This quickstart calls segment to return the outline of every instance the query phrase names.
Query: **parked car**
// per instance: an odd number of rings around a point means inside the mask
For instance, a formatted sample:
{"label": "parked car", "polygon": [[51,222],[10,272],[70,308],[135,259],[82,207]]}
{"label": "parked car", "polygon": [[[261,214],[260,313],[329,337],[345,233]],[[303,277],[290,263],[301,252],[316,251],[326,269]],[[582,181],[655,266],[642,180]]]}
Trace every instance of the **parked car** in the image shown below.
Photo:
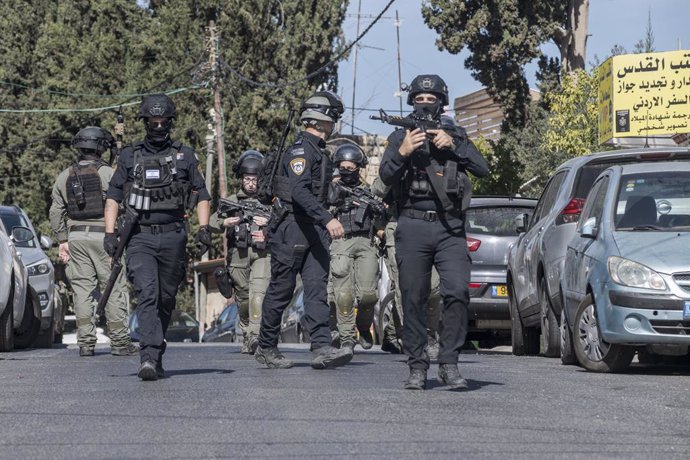
{"label": "parked car", "polygon": [[216,320],[211,323],[211,327],[205,331],[202,337],[202,342],[235,342],[236,338],[236,329],[238,322],[238,304],[233,302],[225,307]]}
{"label": "parked car", "polygon": [[[199,324],[192,316],[185,312],[178,309],[172,310],[171,319],[165,336],[166,342],[199,342]],[[133,341],[139,341],[141,337],[139,331],[139,322],[136,309],[130,316],[129,323],[130,336]]]}
{"label": "parked car", "polygon": [[509,339],[511,328],[506,277],[509,248],[517,239],[518,235],[515,229],[515,218],[519,215],[532,215],[537,199],[510,197],[477,196],[472,198],[466,213],[466,221],[467,243],[472,261],[470,288],[469,323],[469,339],[480,341],[483,348],[490,348],[498,344],[497,340]]}
{"label": "parked car", "polygon": [[560,290],[560,282],[567,246],[573,236],[588,193],[599,174],[613,165],[636,163],[652,164],[659,161],[690,160],[690,148],[655,148],[651,149],[631,149],[591,154],[572,159],[559,166],[547,183],[531,218],[520,217],[516,225],[521,234],[511,249],[508,262],[508,290],[511,313],[512,343],[514,355],[538,354],[541,348],[544,356],[559,356],[560,344],[559,326],[562,310],[562,298]]}
{"label": "parked car", "polygon": [[0,224],[0,352],[12,351],[15,347],[20,348],[28,346],[38,334],[40,313],[40,307],[35,293],[30,286],[28,273],[16,248],[16,244],[22,244],[33,239],[33,233],[27,227],[14,227],[9,235],[5,232],[5,228]]}
{"label": "parked car", "polygon": [[35,291],[40,303],[40,330],[32,345],[43,348],[50,348],[56,339],[60,337],[64,320],[64,314],[55,284],[54,266],[44,251],[52,247],[53,241],[48,236],[39,236],[25,212],[19,206],[14,205],[10,206],[0,206],[0,223],[8,233],[18,227],[28,228],[32,234],[32,239],[16,243],[16,248],[20,252],[23,263],[26,267],[29,277],[29,283]]}
{"label": "parked car", "polygon": [[645,349],[648,353],[686,355],[690,344],[690,162],[661,162],[654,164],[638,164],[611,167],[603,172],[595,182],[589,194],[574,236],[568,246],[562,280],[564,303],[562,361],[568,365],[576,360],[587,370],[599,372],[621,371],[629,365],[638,347]]}

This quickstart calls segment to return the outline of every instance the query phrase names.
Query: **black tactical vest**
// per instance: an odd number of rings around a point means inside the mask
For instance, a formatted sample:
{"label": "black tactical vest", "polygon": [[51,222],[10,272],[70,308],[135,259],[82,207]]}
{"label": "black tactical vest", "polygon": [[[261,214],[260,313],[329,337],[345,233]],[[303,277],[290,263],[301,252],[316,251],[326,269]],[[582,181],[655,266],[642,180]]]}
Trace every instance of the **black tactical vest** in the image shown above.
{"label": "black tactical vest", "polygon": [[[437,175],[442,176],[442,183],[443,189],[450,200],[455,204],[457,209],[464,211],[469,205],[472,188],[471,183],[465,172],[459,167],[457,162],[448,159],[444,162],[431,166],[437,170]],[[427,169],[413,159],[410,163],[405,176],[402,182],[402,194],[417,199],[431,199],[439,197],[432,185],[428,175]]]}
{"label": "black tactical vest", "polygon": [[345,235],[358,234],[368,234],[372,229],[373,224],[370,213],[362,214],[362,208],[350,203],[353,201],[352,197],[347,197],[345,203],[345,204],[336,208],[336,217],[343,227]]}
{"label": "black tactical vest", "polygon": [[[318,177],[311,175],[311,189],[312,193],[320,203],[325,203],[328,191],[328,184],[332,176],[333,167],[329,156],[319,147],[311,143],[310,141],[299,136],[296,141],[284,154],[283,159],[292,156],[297,149],[303,149],[302,145],[303,141],[310,142],[313,148],[322,153]],[[274,194],[284,202],[291,203],[292,201],[291,191],[289,185],[289,179],[283,166],[281,165],[274,179]]]}
{"label": "black tactical vest", "polygon": [[135,147],[134,154],[134,182],[129,189],[128,205],[136,210],[149,211],[164,211],[185,209],[191,189],[191,183],[181,180],[177,177],[176,158],[181,146],[180,142],[175,142],[167,153],[158,155],[141,155],[142,146]]}
{"label": "black tactical vest", "polygon": [[98,170],[105,164],[99,160],[83,165],[76,163],[71,168],[66,182],[67,206],[67,216],[71,219],[75,220],[98,219],[104,217],[104,193],[102,187],[101,180]]}

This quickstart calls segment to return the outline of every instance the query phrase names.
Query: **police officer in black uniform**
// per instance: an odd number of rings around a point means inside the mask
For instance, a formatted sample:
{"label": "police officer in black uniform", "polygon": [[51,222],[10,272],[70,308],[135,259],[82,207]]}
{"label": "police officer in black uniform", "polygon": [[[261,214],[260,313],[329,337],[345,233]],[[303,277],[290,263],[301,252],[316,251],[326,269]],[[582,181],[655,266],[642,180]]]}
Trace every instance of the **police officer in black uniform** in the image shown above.
{"label": "police officer in black uniform", "polygon": [[333,166],[325,150],[325,141],[333,132],[336,122],[343,113],[343,104],[336,95],[326,90],[315,93],[305,101],[301,109],[300,120],[304,127],[294,144],[285,151],[274,181],[274,190],[279,206],[277,215],[283,215],[281,223],[268,235],[271,252],[271,279],[262,307],[262,319],[259,338],[259,346],[255,353],[256,360],[270,368],[289,368],[294,364],[282,355],[277,348],[282,316],[293,295],[297,274],[301,274],[304,292],[305,317],[313,351],[312,368],[319,369],[344,365],[352,359],[352,354],[345,350],[332,347],[329,325],[329,307],[327,303],[327,282],[329,270],[329,237],[333,239],[342,238],[344,230],[340,222],[329,213],[326,206],[328,186],[333,175]]}
{"label": "police officer in black uniform", "polygon": [[[471,264],[466,244],[464,212],[471,196],[471,183],[466,174],[467,170],[479,178],[489,174],[487,163],[462,130],[429,129],[426,133],[419,129],[409,130],[397,130],[390,135],[380,168],[380,176],[384,184],[392,186],[398,215],[398,226],[395,234],[396,254],[405,320],[403,326],[403,350],[408,356],[410,375],[405,384],[406,389],[425,390],[429,358],[425,350],[427,339],[425,306],[430,292],[431,269],[434,265],[439,272],[443,304],[438,380],[452,388],[467,388],[467,382],[460,374],[457,366],[458,356],[465,340],[468,324],[469,285]],[[418,75],[409,86],[408,104],[415,107],[410,117],[439,122],[444,106],[448,104],[448,91],[444,82],[438,75]]]}
{"label": "police officer in black uniform", "polygon": [[170,134],[177,111],[172,100],[163,93],[145,97],[140,107],[139,118],[143,119],[147,134],[143,140],[123,149],[119,157],[116,171],[111,180],[106,200],[104,249],[112,256],[120,243],[115,227],[120,202],[138,214],[138,222],[127,246],[126,261],[128,279],[132,283],[138,299],[137,313],[139,321],[141,365],[137,375],[143,380],[156,380],[164,376],[162,357],[165,350],[165,334],[174,308],[178,287],[185,274],[185,250],[187,238],[184,219],[186,210],[196,207],[200,225],[196,239],[202,253],[210,247],[211,237],[208,227],[210,198],[200,171],[197,156],[191,148],[171,139]]}

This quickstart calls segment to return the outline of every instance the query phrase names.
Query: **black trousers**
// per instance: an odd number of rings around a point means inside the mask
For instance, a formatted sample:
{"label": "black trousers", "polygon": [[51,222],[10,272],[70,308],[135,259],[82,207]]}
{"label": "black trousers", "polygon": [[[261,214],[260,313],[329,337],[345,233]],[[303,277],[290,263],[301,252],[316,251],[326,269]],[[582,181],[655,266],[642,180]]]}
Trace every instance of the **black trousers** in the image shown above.
{"label": "black trousers", "polygon": [[164,339],[176,301],[177,290],[185,275],[185,250],[187,237],[184,228],[156,234],[142,232],[134,234],[131,238],[126,251],[127,276],[133,286],[138,299],[137,311],[140,339],[140,354],[141,362],[149,361],[159,363],[165,350]]}
{"label": "black trousers", "polygon": [[329,239],[327,231],[321,225],[296,221],[291,214],[270,235],[271,265],[271,279],[263,302],[259,344],[263,348],[270,348],[278,345],[283,312],[292,299],[296,283],[296,276],[300,273],[304,289],[304,299],[305,321],[311,340],[311,350],[330,345],[331,339],[329,324],[329,307],[327,303],[327,286],[329,267]]}
{"label": "black trousers", "polygon": [[465,341],[468,325],[469,288],[471,263],[467,247],[463,219],[451,217],[447,220],[428,221],[401,216],[395,233],[396,261],[398,265],[404,315],[402,336],[403,342],[403,350],[408,356],[408,366],[415,369],[429,369],[429,359],[424,350],[427,343],[427,331],[426,304],[431,290],[431,269],[435,265],[440,277],[440,289],[443,302],[442,319],[443,327],[440,333],[439,364],[457,363],[460,351]]}

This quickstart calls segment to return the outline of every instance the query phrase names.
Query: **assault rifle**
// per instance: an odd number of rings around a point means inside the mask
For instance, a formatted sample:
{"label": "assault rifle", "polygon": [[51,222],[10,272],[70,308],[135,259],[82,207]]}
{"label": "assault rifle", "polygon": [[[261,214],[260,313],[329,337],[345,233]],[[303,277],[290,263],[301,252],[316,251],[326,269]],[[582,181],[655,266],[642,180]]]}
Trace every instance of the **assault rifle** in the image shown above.
{"label": "assault rifle", "polygon": [[92,294],[98,302],[95,315],[99,319],[104,313],[105,307],[111,294],[118,277],[123,269],[122,256],[127,245],[138,222],[138,213],[127,206],[125,208],[125,215],[120,233],[120,240],[115,253],[112,258],[111,273],[103,292],[99,296],[95,289]]}
{"label": "assault rifle", "polygon": [[[254,217],[265,217],[269,223],[273,217],[270,207],[257,203],[248,202],[240,203],[221,198],[219,201],[218,212],[219,217],[223,218],[232,217],[241,217],[240,223],[248,224],[250,232],[260,231],[259,226],[254,223]],[[266,249],[266,242],[257,243],[254,244],[257,249]]]}
{"label": "assault rifle", "polygon": [[351,198],[351,203],[356,206],[358,209],[355,215],[355,222],[360,225],[363,224],[366,217],[369,213],[379,216],[385,215],[386,211],[386,207],[381,199],[362,186],[349,187],[339,182],[335,185],[348,194]]}
{"label": "assault rifle", "polygon": [[413,114],[409,117],[404,117],[393,115],[389,115],[381,108],[378,116],[374,115],[370,115],[370,119],[376,120],[380,120],[381,122],[411,130],[418,129],[427,134],[425,143],[423,147],[423,151],[428,153],[430,151],[428,143],[433,138],[433,134],[428,134],[427,131],[431,129],[443,129],[444,127],[440,120],[433,120],[417,117]]}

